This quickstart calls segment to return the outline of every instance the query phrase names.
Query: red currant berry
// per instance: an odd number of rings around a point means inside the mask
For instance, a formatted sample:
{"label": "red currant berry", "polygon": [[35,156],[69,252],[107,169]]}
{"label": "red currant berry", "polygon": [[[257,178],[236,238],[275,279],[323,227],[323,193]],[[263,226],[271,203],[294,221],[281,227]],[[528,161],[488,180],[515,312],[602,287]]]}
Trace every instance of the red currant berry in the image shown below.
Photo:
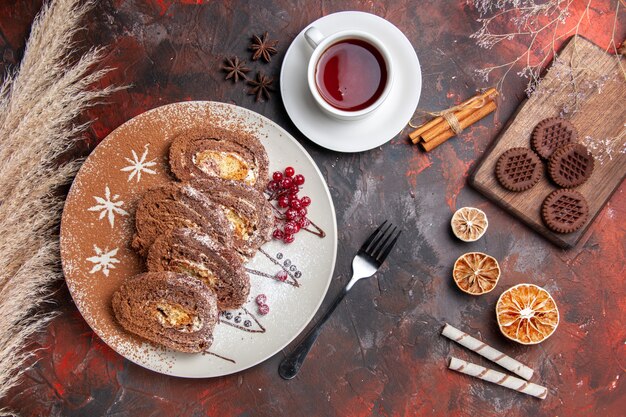
{"label": "red currant berry", "polygon": [[301,229],[304,228],[308,227],[310,225],[310,221],[305,217],[299,217],[301,218],[297,219],[297,223]]}
{"label": "red currant berry", "polygon": [[305,207],[309,206],[311,203],[311,199],[307,196],[303,196],[300,201],[302,206]]}
{"label": "red currant berry", "polygon": [[293,221],[294,230],[294,234],[299,232],[301,227],[299,225],[296,220],[294,223]]}
{"label": "red currant berry", "polygon": [[273,180],[277,182],[283,179],[283,175],[282,172],[278,171],[277,171],[273,173]]}
{"label": "red currant berry", "polygon": [[285,270],[281,270],[275,275],[276,279],[282,282],[285,282],[287,279],[288,278],[288,274]]}
{"label": "red currant berry", "polygon": [[289,197],[287,195],[283,195],[279,197],[278,202],[279,207],[284,208],[285,208],[289,207],[290,203]]}
{"label": "red currant berry", "polygon": [[305,177],[301,174],[297,174],[299,175],[295,175],[294,180],[295,184],[299,185],[303,185],[305,181]]}
{"label": "red currant berry", "polygon": [[271,191],[275,191],[279,188],[279,184],[275,181],[269,181],[268,186],[267,184],[267,189]]}
{"label": "red currant berry", "polygon": [[295,184],[291,187],[290,192],[293,194],[297,194],[300,190],[300,188],[296,185]]}
{"label": "red currant berry", "polygon": [[276,239],[281,240],[283,237],[283,231],[277,229],[273,231],[273,238]]}
{"label": "red currant berry", "polygon": [[300,200],[296,198],[295,198],[290,201],[290,207],[297,210],[298,209],[302,208]]}
{"label": "red currant berry", "polygon": [[294,220],[297,216],[298,218],[298,211],[294,209],[289,209],[285,212],[285,216],[287,220]]}
{"label": "red currant berry", "polygon": [[301,217],[306,217],[308,213],[306,208],[302,208],[298,210],[298,216]]}
{"label": "red currant berry", "polygon": [[268,305],[266,304],[261,304],[263,305],[259,305],[258,310],[259,308],[259,312],[261,315],[265,315],[269,313],[270,309]]}
{"label": "red currant berry", "polygon": [[260,306],[265,304],[267,300],[267,298],[265,294],[259,294],[256,298],[255,300],[258,305]]}
{"label": "red currant berry", "polygon": [[285,233],[283,238],[283,242],[289,244],[293,242],[295,238],[294,238],[293,234],[291,234]]}
{"label": "red currant berry", "polygon": [[297,228],[297,224],[295,222],[291,221],[290,221],[286,223],[284,228],[285,236],[290,235],[297,233],[296,226]]}
{"label": "red currant berry", "polygon": [[287,177],[288,178],[283,178],[280,183],[281,187],[284,189],[289,189],[291,188],[293,184],[293,180],[291,178]]}
{"label": "red currant berry", "polygon": [[295,171],[293,167],[286,167],[284,172],[286,177],[292,177],[295,173]]}

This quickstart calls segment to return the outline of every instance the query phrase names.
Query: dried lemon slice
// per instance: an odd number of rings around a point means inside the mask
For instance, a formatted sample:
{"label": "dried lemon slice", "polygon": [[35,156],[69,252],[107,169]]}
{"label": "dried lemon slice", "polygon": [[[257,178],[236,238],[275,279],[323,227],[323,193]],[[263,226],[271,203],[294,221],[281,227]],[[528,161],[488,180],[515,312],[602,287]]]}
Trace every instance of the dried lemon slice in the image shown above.
{"label": "dried lemon slice", "polygon": [[491,256],[478,252],[470,252],[459,257],[454,264],[453,275],[455,282],[460,289],[465,292],[474,295],[479,295],[487,293],[494,289],[500,277],[500,269],[497,260]]}
{"label": "dried lemon slice", "polygon": [[501,331],[507,338],[526,345],[539,343],[549,337],[556,329],[559,323],[559,313],[555,302],[551,295],[544,289],[532,284],[519,284],[503,292],[496,305],[496,312],[498,324]]}
{"label": "dried lemon slice", "polygon": [[454,234],[461,240],[467,242],[472,242],[478,240],[486,232],[488,225],[488,221],[485,213],[479,209],[471,207],[464,207],[457,210],[452,217],[451,222],[451,226]]}

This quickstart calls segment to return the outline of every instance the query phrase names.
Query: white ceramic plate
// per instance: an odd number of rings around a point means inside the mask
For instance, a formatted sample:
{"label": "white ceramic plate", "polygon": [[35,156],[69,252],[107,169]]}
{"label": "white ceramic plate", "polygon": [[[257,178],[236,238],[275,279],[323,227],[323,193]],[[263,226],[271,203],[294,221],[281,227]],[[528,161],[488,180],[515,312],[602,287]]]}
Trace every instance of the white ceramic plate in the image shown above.
{"label": "white ceramic plate", "polygon": [[[332,14],[318,19],[305,28],[293,41],[284,58],[280,78],[281,95],[288,114],[300,131],[312,141],[323,147],[340,152],[361,152],[380,146],[395,137],[407,124],[414,114],[420,97],[422,81],[420,65],[414,49],[403,33],[393,24],[373,14],[349,11]],[[396,72],[394,84],[385,102],[370,115],[363,119],[352,121],[344,121],[333,118],[322,111],[313,99],[307,84],[307,70],[308,60],[312,50],[305,40],[303,34],[311,26],[315,26],[325,35],[351,29],[369,32],[383,42],[391,54]]]}
{"label": "white ceramic plate", "polygon": [[[112,348],[131,361],[158,372],[182,377],[213,377],[241,371],[269,358],[283,348],[299,334],[317,311],[327,291],[334,268],[337,245],[335,212],[329,191],[317,166],[301,145],[283,129],[265,117],[244,108],[218,102],[186,102],[163,106],[139,115],[113,131],[91,154],[76,177],[65,204],[61,230],[61,252],[67,284],[78,308],[92,329]],[[246,267],[259,272],[251,274],[251,294],[244,309],[223,314],[216,328],[210,354],[184,354],[161,348],[145,342],[126,332],[115,322],[110,305],[112,295],[125,277],[143,271],[142,261],[128,246],[135,228],[133,214],[137,199],[149,188],[171,181],[166,158],[169,145],[176,132],[187,127],[214,124],[230,129],[244,129],[253,132],[265,146],[270,160],[270,172],[292,166],[306,177],[302,193],[312,198],[308,217],[327,233],[324,239],[301,230],[293,244],[287,245],[273,240],[262,247],[267,256],[260,252]],[[253,298],[262,293],[267,296],[270,313],[264,316],[259,314]],[[291,275],[286,283],[274,280],[275,274],[285,268]],[[132,167],[136,159],[147,164],[139,177]],[[106,203],[116,205],[111,215],[102,207]]]}

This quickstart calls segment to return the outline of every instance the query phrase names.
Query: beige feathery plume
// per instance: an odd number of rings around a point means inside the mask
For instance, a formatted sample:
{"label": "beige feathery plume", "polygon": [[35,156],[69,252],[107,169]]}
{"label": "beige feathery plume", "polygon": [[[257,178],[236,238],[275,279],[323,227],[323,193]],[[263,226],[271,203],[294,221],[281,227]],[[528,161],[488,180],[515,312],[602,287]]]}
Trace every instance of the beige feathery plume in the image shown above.
{"label": "beige feathery plume", "polygon": [[44,327],[53,315],[39,312],[39,307],[50,297],[50,284],[62,277],[59,255],[59,241],[57,231],[63,204],[63,197],[57,194],[59,187],[70,182],[80,165],[78,160],[58,166],[59,156],[72,147],[87,125],[74,123],[78,115],[98,100],[118,89],[114,87],[99,89],[93,86],[109,70],[91,71],[102,56],[101,50],[91,49],[76,61],[69,58],[76,45],[74,39],[81,26],[81,20],[93,5],[93,1],[65,0],[54,0],[44,6],[33,24],[22,62],[17,72],[8,75],[0,88],[0,369],[0,398],[5,396],[8,390],[17,383],[32,353],[23,350],[30,336]]}

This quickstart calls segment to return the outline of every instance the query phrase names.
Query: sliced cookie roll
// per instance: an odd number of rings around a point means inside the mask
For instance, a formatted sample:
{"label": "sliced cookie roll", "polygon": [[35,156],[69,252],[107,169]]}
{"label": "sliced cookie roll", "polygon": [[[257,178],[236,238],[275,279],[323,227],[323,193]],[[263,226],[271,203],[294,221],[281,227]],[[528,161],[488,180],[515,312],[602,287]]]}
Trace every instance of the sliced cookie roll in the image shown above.
{"label": "sliced cookie roll", "polygon": [[223,310],[236,309],[240,307],[246,302],[250,289],[249,277],[243,265],[240,257],[233,249],[225,247],[216,241],[210,236],[199,231],[191,229],[179,228],[171,231],[157,239],[150,249],[147,259],[147,267],[149,271],[172,271],[186,274],[203,283],[215,293],[217,297],[218,309]]}
{"label": "sliced cookie roll", "polygon": [[134,249],[143,256],[146,256],[150,247],[156,238],[175,228],[181,227],[194,228],[215,237],[222,244],[228,246],[232,244],[232,238],[229,229],[229,223],[220,205],[216,204],[205,194],[186,184],[176,183],[172,183],[147,191],[141,198],[138,204],[135,217],[136,232],[131,244]]}
{"label": "sliced cookie roll", "polygon": [[151,341],[178,351],[191,353],[204,351],[209,348],[213,340],[213,331],[218,319],[217,299],[213,292],[204,285],[191,277],[171,272],[147,272],[127,278],[113,295],[112,304],[115,317],[124,329]]}
{"label": "sliced cookie roll", "polygon": [[228,221],[233,240],[233,248],[246,257],[252,257],[263,244],[271,239],[274,225],[274,215],[272,207],[263,194],[250,187],[238,182],[215,179],[205,179],[191,182],[190,186],[205,194],[215,203],[221,206],[222,210]]}
{"label": "sliced cookie roll", "polygon": [[169,161],[172,172],[180,181],[188,181],[193,179],[216,178],[241,182],[262,192],[268,183],[268,158],[265,149],[258,139],[250,133],[240,132],[233,132],[217,127],[209,127],[188,130],[180,134],[174,139],[169,151]]}

